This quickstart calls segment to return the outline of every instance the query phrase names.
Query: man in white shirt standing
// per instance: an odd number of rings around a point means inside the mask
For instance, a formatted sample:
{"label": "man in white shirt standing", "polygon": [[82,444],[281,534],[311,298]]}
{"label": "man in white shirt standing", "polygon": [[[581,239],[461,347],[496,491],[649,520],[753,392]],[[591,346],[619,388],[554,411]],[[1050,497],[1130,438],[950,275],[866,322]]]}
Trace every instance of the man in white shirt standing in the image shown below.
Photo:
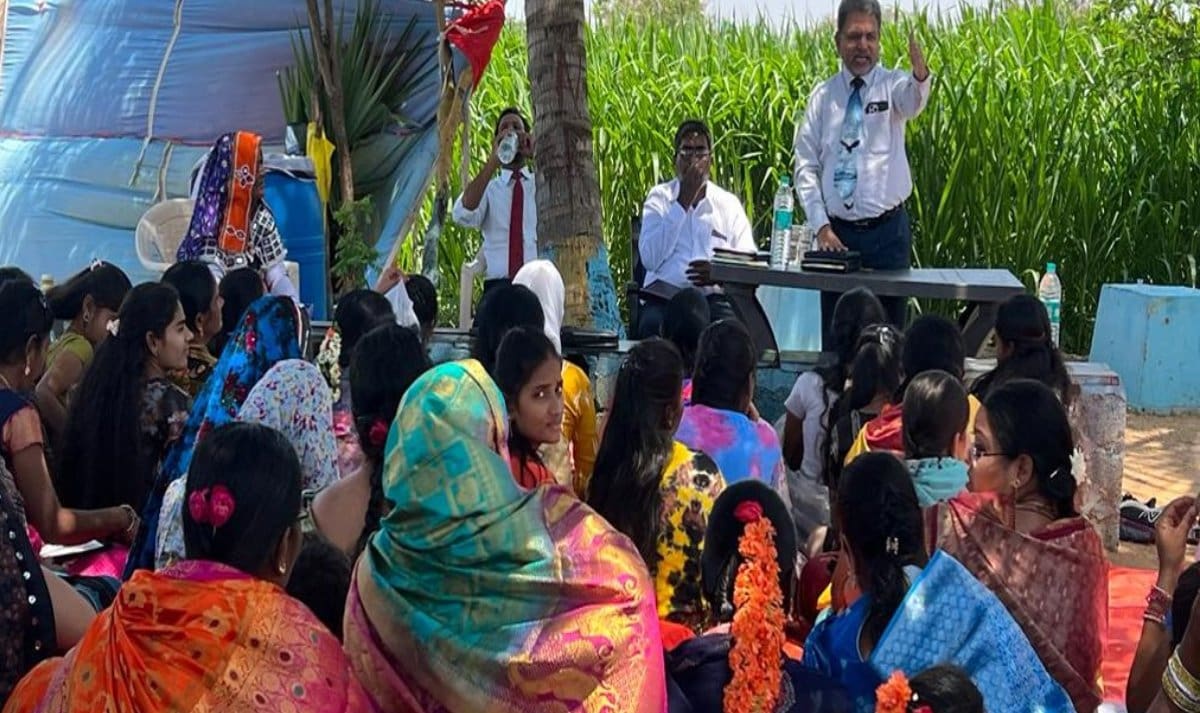
{"label": "man in white shirt standing", "polygon": [[638,250],[645,271],[639,325],[632,325],[639,339],[659,335],[668,299],[672,293],[695,285],[705,292],[713,321],[736,317],[731,303],[709,277],[714,247],[754,254],[757,250],[746,213],[737,197],[709,181],[712,141],[707,125],[697,119],[681,123],[674,138],[676,179],[654,186],[644,203]]}
{"label": "man in white shirt standing", "polygon": [[[864,267],[882,270],[904,269],[910,265],[911,231],[904,203],[912,193],[912,180],[905,147],[905,125],[925,108],[930,92],[930,74],[922,50],[910,32],[908,49],[912,72],[879,66],[881,10],[878,0],[842,0],[838,9],[835,42],[843,67],[839,73],[816,87],[809,98],[802,126],[795,141],[796,188],[809,224],[823,250],[858,250]],[[895,326],[904,327],[906,302],[903,298],[881,298]],[[838,293],[822,293],[822,322],[827,333]]]}
{"label": "man in white shirt standing", "polygon": [[[537,224],[534,176],[525,165],[534,155],[534,140],[529,125],[519,109],[510,106],[501,112],[495,129],[493,150],[480,173],[473,178],[455,203],[452,213],[453,220],[461,226],[482,230],[483,240],[480,252],[486,263],[484,294],[497,286],[509,283],[526,261],[537,259]],[[509,134],[517,136],[518,150],[512,161],[504,163],[501,158],[501,143]]]}

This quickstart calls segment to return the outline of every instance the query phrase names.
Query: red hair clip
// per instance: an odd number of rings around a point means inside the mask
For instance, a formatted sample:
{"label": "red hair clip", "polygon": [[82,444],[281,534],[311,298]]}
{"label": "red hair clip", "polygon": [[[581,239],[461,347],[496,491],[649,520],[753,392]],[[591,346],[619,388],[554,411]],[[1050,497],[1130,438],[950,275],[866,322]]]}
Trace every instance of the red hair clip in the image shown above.
{"label": "red hair clip", "polygon": [[763,515],[763,509],[759,502],[751,500],[747,500],[736,506],[733,513],[735,518],[740,522],[744,524],[749,524],[757,521],[761,519]]}
{"label": "red hair clip", "polygon": [[194,521],[199,524],[209,524],[215,529],[227,523],[233,515],[236,505],[233,495],[226,486],[220,484],[207,488],[192,492],[188,498],[188,511]]}
{"label": "red hair clip", "polygon": [[369,443],[376,448],[382,448],[386,442],[389,430],[389,424],[382,419],[376,419],[372,424],[368,433]]}

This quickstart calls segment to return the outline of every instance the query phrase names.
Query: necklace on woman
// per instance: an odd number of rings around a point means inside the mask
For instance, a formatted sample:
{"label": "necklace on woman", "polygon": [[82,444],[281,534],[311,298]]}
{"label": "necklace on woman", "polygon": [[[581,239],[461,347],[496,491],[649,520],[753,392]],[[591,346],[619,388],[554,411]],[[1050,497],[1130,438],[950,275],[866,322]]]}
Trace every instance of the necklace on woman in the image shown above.
{"label": "necklace on woman", "polygon": [[1057,518],[1057,514],[1052,506],[1039,500],[1031,500],[1016,504],[1014,515],[1018,512],[1043,518],[1047,524],[1054,522]]}
{"label": "necklace on woman", "polygon": [[15,390],[7,378],[7,377],[0,373],[0,381],[3,381],[4,387],[10,390]]}

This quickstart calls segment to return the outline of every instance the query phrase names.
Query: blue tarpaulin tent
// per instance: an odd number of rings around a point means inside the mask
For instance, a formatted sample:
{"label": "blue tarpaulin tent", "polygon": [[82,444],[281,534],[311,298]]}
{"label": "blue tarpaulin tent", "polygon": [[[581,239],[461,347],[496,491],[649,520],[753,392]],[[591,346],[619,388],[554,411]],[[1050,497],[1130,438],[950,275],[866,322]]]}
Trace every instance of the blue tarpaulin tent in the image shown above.
{"label": "blue tarpaulin tent", "polygon": [[[137,260],[133,232],[143,212],[159,200],[187,195],[192,170],[216,137],[229,130],[251,130],[264,136],[270,150],[281,150],[285,125],[274,73],[292,63],[291,35],[306,22],[305,0],[9,0],[3,16],[0,79],[0,264],[16,264],[36,276],[47,272],[60,281],[95,258],[107,259],[124,268],[135,282],[154,277]],[[402,109],[408,124],[377,140],[355,165],[371,182],[383,229],[378,249],[386,255],[424,190],[438,150],[436,118],[440,76],[433,70]],[[431,59],[438,48],[435,5],[427,0],[379,0],[379,10],[390,13],[397,35],[413,17]],[[296,189],[269,183],[267,200],[274,205]],[[310,235],[301,249],[288,248],[305,262],[317,260]],[[346,5],[345,22],[352,22],[355,2],[336,0],[335,13]],[[303,267],[302,290],[316,289],[311,270]]]}

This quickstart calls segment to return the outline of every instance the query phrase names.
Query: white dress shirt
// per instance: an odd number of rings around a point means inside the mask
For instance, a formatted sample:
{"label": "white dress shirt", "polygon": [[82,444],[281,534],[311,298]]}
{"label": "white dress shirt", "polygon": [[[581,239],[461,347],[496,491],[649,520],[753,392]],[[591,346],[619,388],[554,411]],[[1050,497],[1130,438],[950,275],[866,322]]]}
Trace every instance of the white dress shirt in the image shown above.
{"label": "white dress shirt", "polygon": [[[480,251],[486,262],[487,270],[485,279],[509,278],[509,235],[513,195],[513,170],[502,169],[488,184],[478,206],[473,210],[466,209],[461,194],[455,202],[452,213],[453,221],[464,227],[482,230],[483,242]],[[522,167],[521,171],[524,194],[524,206],[522,219],[524,243],[524,263],[537,259],[537,219],[534,175],[527,169]]]}
{"label": "white dress shirt", "polygon": [[835,186],[834,178],[846,109],[852,90],[853,75],[845,69],[816,87],[809,98],[803,123],[795,139],[795,185],[810,228],[815,232],[829,223],[829,216],[851,221],[873,218],[901,205],[912,193],[912,180],[905,147],[905,124],[921,113],[928,100],[931,86],[930,77],[919,83],[909,71],[891,70],[877,65],[863,78],[865,83],[860,90],[864,112],[860,147],[856,150],[857,178],[852,207],[846,208]]}
{"label": "white dress shirt", "polygon": [[714,247],[749,253],[757,252],[750,223],[738,197],[708,181],[704,199],[691,209],[685,210],[678,200],[680,183],[677,179],[653,187],[644,203],[638,247],[642,263],[646,271],[645,286],[659,280],[681,288],[691,286],[686,274],[689,264],[696,260],[712,259]]}

